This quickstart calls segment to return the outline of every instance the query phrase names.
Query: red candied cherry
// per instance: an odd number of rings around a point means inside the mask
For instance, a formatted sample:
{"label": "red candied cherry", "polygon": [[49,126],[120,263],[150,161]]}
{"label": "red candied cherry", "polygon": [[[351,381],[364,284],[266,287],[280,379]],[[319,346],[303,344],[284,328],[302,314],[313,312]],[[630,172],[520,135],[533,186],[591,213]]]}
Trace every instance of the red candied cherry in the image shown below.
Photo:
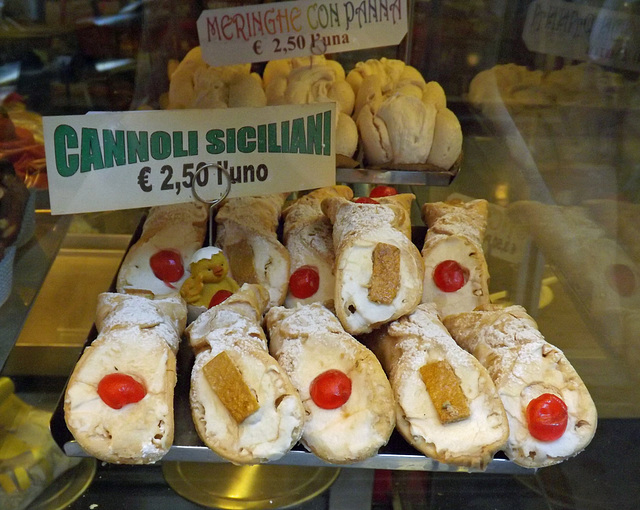
{"label": "red candied cherry", "polygon": [[394,187],[386,185],[378,185],[373,188],[370,192],[368,197],[376,198],[388,196],[392,196],[398,194],[398,191]]}
{"label": "red candied cherry", "polygon": [[468,270],[462,267],[459,263],[454,260],[445,260],[436,266],[433,272],[433,280],[437,287],[444,292],[455,292],[464,286],[468,278]]}
{"label": "red candied cherry", "polygon": [[366,204],[379,204],[379,202],[369,197],[359,197],[355,199],[354,200],[355,203]]}
{"label": "red candied cherry", "polygon": [[155,276],[167,284],[178,281],[184,274],[184,268],[181,256],[177,251],[167,249],[159,251],[150,257],[150,266]]}
{"label": "red candied cherry", "polygon": [[212,297],[209,304],[208,308],[210,308],[219,304],[223,302],[229,297],[233,294],[230,290],[221,289],[216,292]]}
{"label": "red candied cherry", "polygon": [[559,439],[564,433],[566,429],[568,420],[568,414],[567,407],[563,400],[554,394],[546,393],[530,401],[527,406],[526,413],[528,428],[532,437],[541,441],[553,441]]}
{"label": "red candied cherry", "polygon": [[350,378],[340,370],[334,369],[330,369],[318,375],[310,384],[310,394],[313,401],[318,407],[325,409],[335,409],[345,404],[351,395],[352,385]]}
{"label": "red candied cherry", "polygon": [[289,281],[289,291],[295,298],[304,299],[312,296],[319,290],[319,276],[318,271],[313,266],[305,265],[295,270],[291,275]]}
{"label": "red candied cherry", "polygon": [[112,373],[103,377],[99,383],[97,389],[98,394],[105,404],[114,409],[119,409],[128,404],[139,402],[146,395],[146,391],[143,385],[131,376],[123,373]]}

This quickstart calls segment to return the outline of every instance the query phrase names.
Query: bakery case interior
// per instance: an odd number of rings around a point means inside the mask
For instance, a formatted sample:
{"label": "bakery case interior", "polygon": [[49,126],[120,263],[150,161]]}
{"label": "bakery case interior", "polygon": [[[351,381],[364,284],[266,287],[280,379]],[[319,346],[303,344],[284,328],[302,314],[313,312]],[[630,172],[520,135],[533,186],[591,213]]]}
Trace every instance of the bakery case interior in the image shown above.
{"label": "bakery case interior", "polygon": [[[399,45],[253,63],[219,71],[203,61],[196,22],[203,11],[272,2],[185,0],[6,0],[0,3],[0,303],[0,509],[224,508],[229,509],[632,509],[640,499],[640,375],[640,109],[639,2],[610,0],[407,0],[408,32]],[[224,201],[210,211],[201,204],[163,216],[162,207],[51,215],[42,117],[107,112],[272,106],[323,101],[336,102],[336,187]],[[185,270],[180,275],[134,274],[140,252],[161,251],[161,228],[180,232]],[[100,367],[128,351],[130,366],[146,364],[156,381],[128,382],[127,396],[110,395]],[[295,282],[288,277],[321,263],[296,236],[311,220],[316,241],[327,230],[331,267]],[[126,434],[143,435],[150,421],[166,425],[141,452],[134,439],[118,437],[119,409],[132,409]],[[348,395],[323,395],[317,373],[333,359],[342,370],[327,371],[335,388],[348,381]],[[331,279],[330,305],[324,306],[305,293],[318,274]],[[253,389],[248,372],[256,370],[277,381],[277,389]],[[213,290],[204,299],[205,273],[216,256],[222,259]],[[442,276],[440,260],[456,264],[456,250],[466,250],[467,267]],[[224,342],[238,333],[248,353],[228,355]],[[362,249],[374,269],[357,291]],[[280,275],[281,287],[251,266],[269,254],[268,275]],[[277,440],[265,440],[261,421],[278,421]],[[127,306],[139,310],[147,326],[126,323]],[[530,404],[543,399],[546,423],[538,423]],[[222,413],[228,437],[206,423]],[[139,332],[134,344],[118,344],[132,327]],[[352,2],[376,11],[393,2]],[[169,294],[145,286],[151,277]],[[473,289],[459,300],[451,296],[465,287]],[[356,352],[357,367],[344,364]],[[419,291],[406,282],[418,279]]]}

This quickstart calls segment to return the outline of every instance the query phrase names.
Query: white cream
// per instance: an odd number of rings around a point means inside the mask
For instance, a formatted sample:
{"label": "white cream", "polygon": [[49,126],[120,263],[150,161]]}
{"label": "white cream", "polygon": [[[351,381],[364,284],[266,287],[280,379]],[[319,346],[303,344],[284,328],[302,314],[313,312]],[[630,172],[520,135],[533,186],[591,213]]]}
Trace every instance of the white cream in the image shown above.
{"label": "white cream", "polygon": [[197,400],[203,404],[206,435],[219,449],[228,451],[234,456],[254,457],[265,460],[276,460],[286,453],[298,439],[303,417],[297,411],[296,395],[285,396],[276,409],[275,403],[285,393],[281,383],[282,376],[276,363],[265,366],[263,361],[246,351],[240,356],[232,352],[227,351],[242,374],[245,382],[254,393],[260,406],[258,410],[240,423],[236,422],[209,384],[201,368],[216,354],[212,353],[203,353],[194,366],[194,375],[192,379],[192,397],[197,394]]}
{"label": "white cream", "polygon": [[396,296],[390,304],[379,304],[369,300],[369,286],[373,269],[372,254],[377,242],[359,240],[342,254],[338,262],[338,268],[342,273],[342,279],[340,287],[342,304],[346,318],[347,329],[356,332],[362,332],[370,330],[371,325],[389,320],[403,304],[418,288],[421,282],[413,278],[411,270],[407,266],[407,259],[401,256],[399,282]]}
{"label": "white cream", "polygon": [[[477,267],[478,263],[471,254],[475,251],[470,244],[455,236],[450,236],[433,245],[424,259],[424,266],[425,270],[422,299],[422,303],[434,303],[442,316],[454,313],[472,310],[481,303],[481,295],[482,289],[479,282],[483,275],[477,274]],[[468,279],[462,287],[454,292],[444,292],[437,287],[433,279],[433,273],[438,264],[446,260],[454,260],[469,271]]]}

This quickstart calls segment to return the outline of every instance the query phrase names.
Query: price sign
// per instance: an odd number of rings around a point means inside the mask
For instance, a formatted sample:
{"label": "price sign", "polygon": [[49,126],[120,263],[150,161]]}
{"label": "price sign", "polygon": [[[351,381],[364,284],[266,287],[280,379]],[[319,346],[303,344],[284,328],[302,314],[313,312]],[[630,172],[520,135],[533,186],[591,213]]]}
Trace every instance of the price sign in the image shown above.
{"label": "price sign", "polygon": [[586,2],[569,2],[561,0],[535,0],[528,5],[522,38],[527,47],[531,51],[596,63],[617,68],[637,71],[640,70],[640,16],[631,13],[626,3],[619,3],[619,10],[606,9],[608,2],[601,6],[593,6]]}
{"label": "price sign", "polygon": [[335,103],[319,103],[310,105],[288,105],[260,108],[123,112],[43,118],[50,198],[52,214],[68,214],[153,206],[191,201],[198,197],[204,200],[220,198],[229,190],[228,196],[249,196],[316,188],[335,184],[335,152],[334,143]]}
{"label": "price sign", "polygon": [[217,66],[349,51],[374,47],[398,45],[408,31],[408,17],[406,0],[384,0],[319,2],[312,0],[300,0],[203,11],[197,22],[198,33],[203,59],[212,66]]}

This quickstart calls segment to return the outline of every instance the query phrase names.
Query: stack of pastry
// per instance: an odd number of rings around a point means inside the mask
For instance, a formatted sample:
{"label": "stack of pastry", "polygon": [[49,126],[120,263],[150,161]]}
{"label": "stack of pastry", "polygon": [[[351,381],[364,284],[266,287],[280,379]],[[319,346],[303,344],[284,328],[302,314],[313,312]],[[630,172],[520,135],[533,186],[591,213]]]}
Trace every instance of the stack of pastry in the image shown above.
{"label": "stack of pastry", "polygon": [[262,86],[262,78],[256,73],[252,73],[250,64],[242,64],[216,67],[208,65],[202,58],[201,48],[198,46],[189,51],[182,61],[170,73],[170,84],[168,98],[168,109],[176,109],[195,108],[199,109],[214,108],[257,107],[266,106],[266,99]]}
{"label": "stack of pastry", "polygon": [[348,73],[347,78],[355,93],[355,106],[353,116],[356,122],[364,151],[365,162],[374,166],[413,164],[422,165],[427,164],[444,169],[450,169],[462,153],[462,133],[460,124],[455,114],[447,108],[445,92],[437,82],[432,81],[427,83],[419,71],[399,60],[382,58],[360,62]]}
{"label": "stack of pastry", "polygon": [[351,118],[354,106],[355,97],[352,89],[345,79],[345,72],[341,64],[334,60],[327,59],[322,55],[269,61],[265,67],[263,75],[264,86],[268,105],[291,104],[308,104],[322,102],[336,102],[336,154],[344,158],[338,162],[339,166],[353,157],[358,145],[358,133],[355,123]]}

